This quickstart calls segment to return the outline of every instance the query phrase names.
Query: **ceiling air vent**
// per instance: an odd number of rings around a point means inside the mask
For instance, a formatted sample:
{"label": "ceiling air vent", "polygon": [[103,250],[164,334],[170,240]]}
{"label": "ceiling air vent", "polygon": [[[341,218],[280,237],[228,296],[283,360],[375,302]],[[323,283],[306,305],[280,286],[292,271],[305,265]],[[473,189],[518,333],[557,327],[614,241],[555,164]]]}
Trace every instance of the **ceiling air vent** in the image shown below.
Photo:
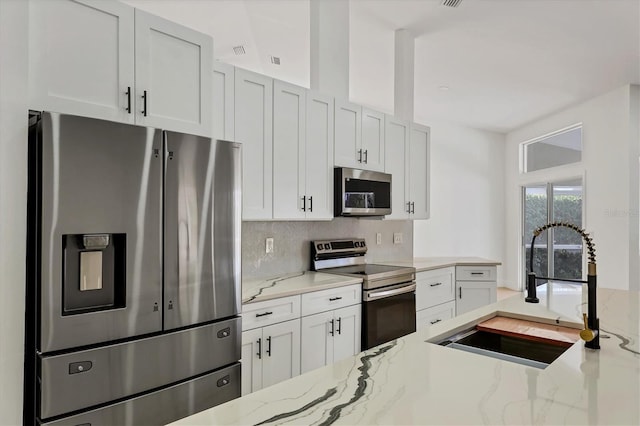
{"label": "ceiling air vent", "polygon": [[280,58],[278,57],[272,56],[270,57],[271,59],[271,63],[276,65],[280,65]]}
{"label": "ceiling air vent", "polygon": [[243,55],[246,53],[245,49],[243,45],[241,45],[233,47],[234,54],[237,55]]}
{"label": "ceiling air vent", "polygon": [[463,0],[442,0],[442,5],[447,7],[451,7],[454,8],[459,6],[462,1]]}

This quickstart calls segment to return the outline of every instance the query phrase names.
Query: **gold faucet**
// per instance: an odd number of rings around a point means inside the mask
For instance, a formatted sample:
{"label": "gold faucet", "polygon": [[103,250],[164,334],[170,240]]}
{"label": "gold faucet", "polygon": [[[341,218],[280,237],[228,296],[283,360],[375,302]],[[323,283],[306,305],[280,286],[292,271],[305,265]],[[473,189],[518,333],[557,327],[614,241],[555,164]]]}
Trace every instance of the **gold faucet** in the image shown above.
{"label": "gold faucet", "polygon": [[[586,231],[571,223],[559,222],[550,222],[538,228],[533,231],[533,237],[531,242],[529,272],[527,278],[527,294],[525,301],[529,303],[538,303],[539,301],[536,294],[537,280],[548,280],[565,281],[579,283],[586,283],[588,288],[587,313],[583,313],[584,330],[580,331],[580,336],[585,342],[586,347],[594,349],[600,349],[599,340],[599,321],[596,308],[597,300],[597,284],[596,263],[595,246],[592,239]],[[533,271],[534,244],[537,237],[546,230],[554,227],[564,227],[572,229],[581,235],[587,247],[588,257],[588,268],[587,281],[549,277],[537,277]]]}

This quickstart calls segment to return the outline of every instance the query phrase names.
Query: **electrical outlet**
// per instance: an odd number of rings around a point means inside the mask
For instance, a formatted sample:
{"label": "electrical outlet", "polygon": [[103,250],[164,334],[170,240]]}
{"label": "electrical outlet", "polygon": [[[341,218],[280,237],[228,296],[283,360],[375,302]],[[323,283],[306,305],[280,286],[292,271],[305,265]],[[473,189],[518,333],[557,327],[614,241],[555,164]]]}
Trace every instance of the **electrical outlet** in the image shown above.
{"label": "electrical outlet", "polygon": [[393,240],[394,244],[402,244],[403,242],[403,234],[401,233],[394,233],[393,236]]}
{"label": "electrical outlet", "polygon": [[376,244],[379,245],[382,243],[382,234],[380,233],[376,233]]}
{"label": "electrical outlet", "polygon": [[266,238],[266,242],[265,251],[268,255],[268,253],[273,253],[274,249],[274,238]]}

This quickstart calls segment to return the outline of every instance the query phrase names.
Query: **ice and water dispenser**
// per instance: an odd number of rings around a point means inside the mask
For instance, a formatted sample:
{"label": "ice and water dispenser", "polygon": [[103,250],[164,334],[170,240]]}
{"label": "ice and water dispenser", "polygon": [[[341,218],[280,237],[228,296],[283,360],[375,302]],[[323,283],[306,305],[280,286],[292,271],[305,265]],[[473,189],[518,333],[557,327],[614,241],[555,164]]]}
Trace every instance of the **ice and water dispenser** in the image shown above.
{"label": "ice and water dispenser", "polygon": [[121,308],[125,306],[126,282],[125,276],[126,270],[126,234],[69,234],[63,236],[63,315],[70,315],[102,310]]}

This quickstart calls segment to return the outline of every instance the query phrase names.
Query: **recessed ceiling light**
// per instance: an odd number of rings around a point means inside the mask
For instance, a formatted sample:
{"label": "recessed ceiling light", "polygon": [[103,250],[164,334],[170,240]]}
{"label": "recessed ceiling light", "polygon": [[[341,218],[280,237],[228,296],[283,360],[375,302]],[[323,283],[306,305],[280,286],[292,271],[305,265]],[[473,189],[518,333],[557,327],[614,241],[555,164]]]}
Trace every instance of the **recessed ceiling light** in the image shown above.
{"label": "recessed ceiling light", "polygon": [[448,91],[450,88],[451,87],[444,85],[442,85],[438,87],[441,91]]}

